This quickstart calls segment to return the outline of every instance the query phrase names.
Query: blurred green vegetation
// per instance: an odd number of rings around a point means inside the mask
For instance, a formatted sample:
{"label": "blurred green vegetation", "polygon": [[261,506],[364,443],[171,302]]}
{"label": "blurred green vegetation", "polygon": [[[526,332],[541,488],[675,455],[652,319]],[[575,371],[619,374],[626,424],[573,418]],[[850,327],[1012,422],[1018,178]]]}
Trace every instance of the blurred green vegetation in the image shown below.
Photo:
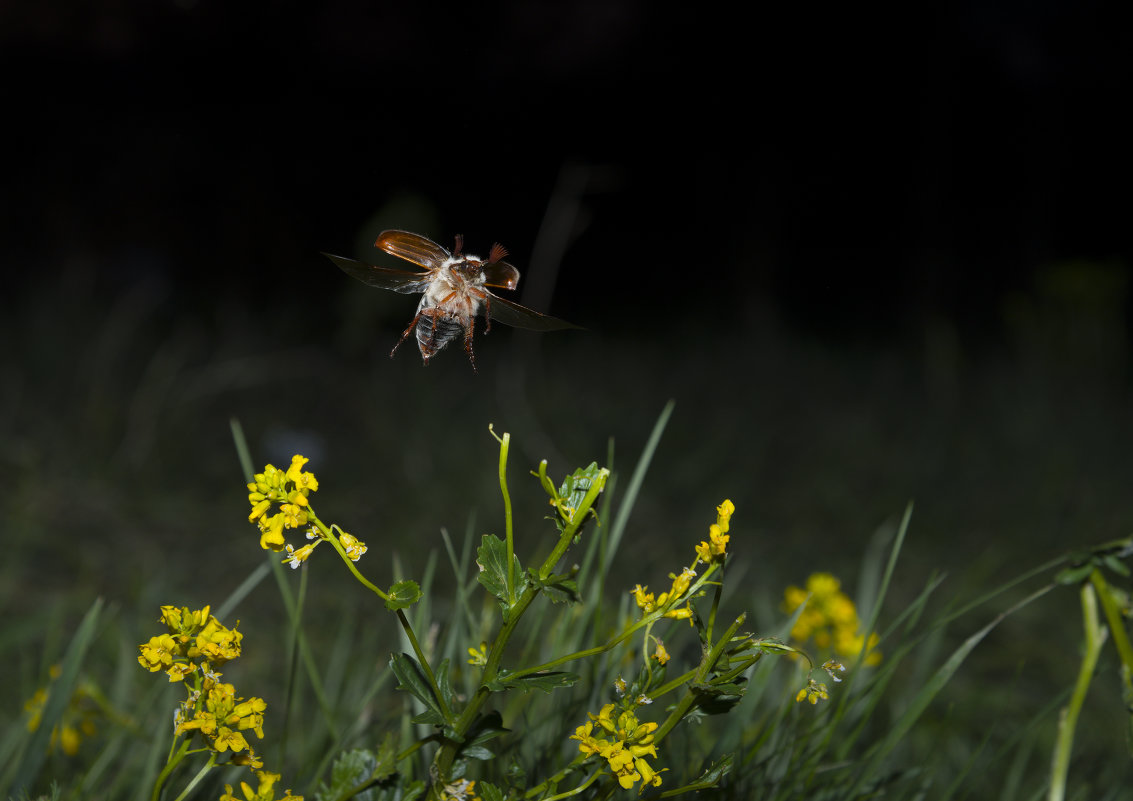
{"label": "blurred green vegetation", "polygon": [[[511,486],[518,521],[539,519],[546,499],[522,473],[546,457],[557,475],[611,454],[617,492],[667,399],[677,404],[630,521],[616,572],[627,584],[660,580],[704,534],[705,511],[729,496],[737,506],[731,537],[762,627],[783,622],[778,606],[783,588],[820,569],[838,574],[851,594],[869,581],[858,572],[885,543],[907,501],[917,504],[889,603],[897,611],[937,572],[948,574],[939,597],[967,600],[1060,553],[1130,533],[1133,426],[1122,292],[1128,271],[1113,265],[1054,265],[1004,309],[1006,338],[971,343],[945,319],[928,319],[903,342],[819,340],[788,329],[762,308],[626,321],[577,333],[539,336],[497,328],[478,340],[478,375],[459,351],[444,352],[426,369],[409,347],[387,356],[412,308],[402,297],[365,291],[346,281],[323,296],[267,305],[227,295],[182,298],[145,283],[111,292],[91,269],[77,266],[9,308],[0,325],[6,342],[0,400],[6,497],[0,513],[6,557],[0,568],[0,605],[5,617],[2,714],[5,726],[16,720],[69,631],[96,597],[105,598],[125,629],[147,639],[159,604],[217,604],[263,560],[229,429],[234,417],[244,426],[257,464],[287,465],[292,453],[304,453],[322,484],[318,506],[409,576],[420,573],[441,532],[501,532],[492,424],[512,433]],[[950,684],[912,746],[931,743],[962,764],[988,735],[992,744],[1010,739],[1074,682],[1081,631],[1076,599],[1069,590],[1028,607],[994,632]],[[1111,653],[1103,653],[1101,674],[1086,710],[1070,779],[1129,763]],[[371,629],[348,590],[309,598],[308,615],[340,622],[331,633]],[[264,584],[235,610],[253,629],[278,616],[274,592]],[[940,633],[942,657],[973,630],[973,626]],[[1031,770],[1046,770],[1046,732],[1032,734],[1042,744]]]}

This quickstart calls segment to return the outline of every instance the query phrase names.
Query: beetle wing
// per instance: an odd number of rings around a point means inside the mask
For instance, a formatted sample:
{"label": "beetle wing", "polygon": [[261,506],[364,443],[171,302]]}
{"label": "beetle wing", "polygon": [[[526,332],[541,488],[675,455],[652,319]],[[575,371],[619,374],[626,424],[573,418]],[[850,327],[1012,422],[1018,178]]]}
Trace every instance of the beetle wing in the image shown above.
{"label": "beetle wing", "polygon": [[484,283],[488,286],[512,290],[516,289],[520,276],[519,271],[509,263],[501,261],[483,263],[483,272],[485,279]]}
{"label": "beetle wing", "polygon": [[581,327],[551,316],[545,315],[528,308],[492,294],[487,303],[488,316],[493,320],[513,327],[538,331],[546,331]]}
{"label": "beetle wing", "polygon": [[434,270],[452,255],[445,248],[423,236],[402,230],[386,230],[381,233],[375,242],[375,246],[388,253],[416,264],[427,270]]}
{"label": "beetle wing", "polygon": [[368,285],[406,294],[410,293],[423,292],[432,280],[432,272],[405,271],[371,265],[327,253],[323,253],[348,275]]}

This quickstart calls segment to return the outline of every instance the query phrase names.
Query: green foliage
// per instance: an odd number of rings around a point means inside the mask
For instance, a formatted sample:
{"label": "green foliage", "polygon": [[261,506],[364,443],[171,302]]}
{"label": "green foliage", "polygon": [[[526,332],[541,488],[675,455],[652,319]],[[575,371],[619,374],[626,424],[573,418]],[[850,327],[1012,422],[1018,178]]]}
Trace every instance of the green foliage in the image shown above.
{"label": "green foliage", "polygon": [[[964,605],[935,608],[943,580],[933,576],[912,600],[893,610],[887,603],[911,519],[911,507],[865,574],[877,576],[863,636],[877,632],[886,657],[876,666],[865,663],[865,646],[847,673],[816,663],[788,636],[804,609],[786,618],[745,588],[733,556],[762,547],[740,527],[730,534],[727,504],[708,534],[688,535],[693,568],[675,569],[667,593],[647,593],[648,575],[611,578],[606,570],[631,510],[611,503],[612,472],[593,463],[553,482],[544,461],[533,471],[551,509],[553,543],[537,552],[549,528],[513,522],[506,473],[509,436],[499,437],[505,537],[469,534],[459,545],[445,537],[452,577],[441,578],[434,558],[416,580],[403,577],[395,560],[358,561],[366,545],[308,511],[308,521],[359,583],[333,592],[358,592],[357,604],[387,610],[402,632],[398,646],[372,615],[360,629],[347,620],[319,626],[320,643],[337,626],[334,646],[314,648],[305,609],[325,587],[325,573],[260,567],[217,609],[226,611],[270,573],[280,591],[277,675],[283,698],[270,704],[264,728],[276,736],[267,765],[284,773],[281,786],[304,787],[318,801],[478,798],[483,800],[617,797],[627,782],[643,797],[672,797],[696,791],[703,798],[822,799],[997,797],[1133,797],[1127,787],[1077,772],[1070,758],[1087,689],[1109,694],[1129,720],[1133,652],[1128,635],[1130,539],[1119,540],[1042,565]],[[226,786],[256,782],[245,767],[221,769],[213,754],[197,754],[198,766],[173,770],[167,719],[175,705],[163,683],[145,684],[129,636],[119,641],[121,686],[104,707],[137,709],[137,723],[125,714],[106,717],[101,750],[71,777],[56,768],[49,744],[88,670],[98,670],[104,610],[97,602],[69,639],[34,733],[9,732],[0,743],[0,787],[9,798],[43,789],[51,777],[65,779],[55,798],[83,798],[97,785],[106,799],[143,797],[166,779],[164,797],[220,798]],[[1077,682],[1022,728],[990,734],[958,763],[950,758],[946,695],[978,649],[985,648],[1009,618],[1068,594],[1061,588],[1077,588],[1086,641]],[[285,502],[305,479],[300,464],[287,480],[281,470],[263,482]],[[359,565],[395,574],[384,592],[361,573]],[[1104,645],[1114,643],[1118,669],[1105,672]],[[636,495],[648,463],[639,465],[629,485]],[[268,621],[244,621],[247,632],[269,627]],[[576,546],[584,549],[574,563],[565,558]],[[1007,763],[1011,770],[991,772],[987,766]],[[650,441],[655,448],[667,411]],[[937,741],[940,754],[919,750]],[[1020,599],[1011,594],[1036,581]]]}

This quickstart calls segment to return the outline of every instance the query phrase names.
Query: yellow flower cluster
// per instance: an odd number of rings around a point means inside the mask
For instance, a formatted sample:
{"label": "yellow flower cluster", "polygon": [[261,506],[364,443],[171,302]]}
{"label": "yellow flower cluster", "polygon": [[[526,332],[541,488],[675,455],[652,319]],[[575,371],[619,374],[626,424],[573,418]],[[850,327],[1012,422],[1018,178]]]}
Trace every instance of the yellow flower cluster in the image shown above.
{"label": "yellow flower cluster", "polygon": [[[866,644],[865,636],[860,633],[861,624],[855,604],[840,588],[840,581],[830,573],[815,573],[809,577],[805,589],[792,585],[785,589],[783,609],[790,614],[806,602],[806,607],[799,616],[791,632],[792,638],[800,643],[812,640],[818,648],[849,660],[856,659]],[[869,638],[865,665],[873,666],[881,662],[882,654],[874,649],[879,639],[874,632]]]}
{"label": "yellow flower cluster", "polygon": [[829,694],[827,686],[812,679],[810,679],[807,686],[799,690],[795,698],[796,702],[800,702],[807,699],[812,705],[816,705],[819,700],[829,700]]}
{"label": "yellow flower cluster", "polygon": [[166,625],[168,632],[154,637],[139,646],[141,666],[153,672],[164,669],[171,681],[182,681],[191,675],[197,675],[197,683],[175,715],[176,735],[199,732],[210,749],[218,753],[230,752],[241,755],[234,762],[258,767],[262,765],[241,732],[252,730],[259,738],[263,738],[262,721],[266,703],[260,698],[243,699],[236,697],[233,685],[221,683],[217,668],[241,655],[242,633],[226,627],[210,613],[210,606],[194,611],[186,607],[162,606],[159,621]]}
{"label": "yellow flower cluster", "polygon": [[260,698],[254,697],[247,700],[237,698],[232,684],[218,682],[206,675],[205,684],[205,709],[194,709],[192,719],[184,719],[179,711],[177,718],[176,734],[181,735],[190,732],[200,732],[211,750],[222,753],[230,749],[234,754],[251,749],[242,732],[252,730],[258,738],[263,739],[263,713],[267,704]]}
{"label": "yellow flower cluster", "polygon": [[695,567],[700,562],[710,565],[720,564],[725,560],[727,544],[730,538],[727,534],[731,517],[735,511],[734,503],[726,499],[717,509],[717,522],[711,525],[709,530],[710,542],[702,542],[695,548],[697,557],[691,567],[685,567],[680,574],[669,573],[669,577],[672,581],[671,589],[657,597],[648,592],[648,587],[638,583],[631,592],[638,607],[647,615],[659,610],[664,610],[664,617],[692,620],[693,610],[686,595],[693,580],[697,575]]}
{"label": "yellow flower cluster", "polygon": [[155,636],[139,646],[140,653],[138,660],[141,665],[152,672],[165,669],[171,682],[179,681],[196,671],[199,664],[207,671],[220,666],[240,655],[242,634],[234,629],[228,629],[210,614],[210,606],[196,611],[172,606],[162,606],[159,621],[167,625],[168,633]]}
{"label": "yellow flower cluster", "polygon": [[[97,701],[92,695],[92,689],[84,683],[76,687],[63,712],[60,721],[52,730],[48,747],[51,752],[58,746],[66,756],[75,756],[84,737],[91,738],[96,732],[95,718],[98,716]],[[25,702],[24,707],[29,716],[26,726],[29,732],[37,731],[42,721],[42,716],[50,694],[50,686],[38,688],[30,699]],[[49,670],[49,676],[53,681],[59,677],[61,670],[59,665],[53,665]]]}
{"label": "yellow flower cluster", "polygon": [[710,537],[708,542],[702,541],[696,550],[699,561],[710,563],[714,561],[722,561],[725,555],[727,544],[730,538],[727,533],[730,526],[730,519],[735,510],[734,504],[729,500],[725,500],[717,509],[717,523],[710,526]]}
{"label": "yellow flower cluster", "polygon": [[[226,792],[220,797],[220,801],[275,801],[274,785],[280,778],[280,774],[263,771],[255,771],[256,775],[259,779],[259,789],[253,790],[247,782],[241,782],[242,798],[235,795],[232,785],[225,785]],[[290,801],[303,801],[303,796],[292,796],[289,788],[281,798]]]}
{"label": "yellow flower cluster", "polygon": [[672,581],[671,589],[655,598],[653,593],[647,592],[648,587],[637,584],[632,592],[635,601],[645,614],[649,614],[658,609],[669,607],[663,616],[676,619],[690,619],[693,613],[691,607],[687,605],[681,607],[675,606],[682,598],[689,588],[691,581],[696,575],[695,571],[686,567],[681,574],[668,574]]}
{"label": "yellow flower cluster", "polygon": [[481,801],[480,797],[475,794],[475,781],[466,779],[459,779],[444,786],[440,797],[442,801]]}
{"label": "yellow flower cluster", "polygon": [[[261,532],[260,547],[278,552],[285,548],[283,530],[299,528],[309,523],[309,494],[318,490],[318,482],[313,474],[302,470],[308,459],[296,454],[289,469],[282,471],[268,463],[263,473],[254,475],[254,482],[247,485],[252,510],[249,516],[249,522],[257,522]],[[271,516],[266,513],[277,503],[279,511]]]}
{"label": "yellow flower cluster", "polygon": [[[614,721],[613,714],[616,705],[611,703],[604,706],[598,716],[588,714],[589,722],[577,728],[575,734],[569,737],[580,741],[579,750],[588,757],[595,755],[607,760],[610,770],[617,777],[621,788],[630,789],[638,780],[643,782],[639,791],[648,786],[661,786],[661,776],[645,760],[646,755],[657,759],[656,747],[653,742],[653,732],[659,727],[655,722],[639,723],[632,709],[623,710]],[[592,734],[597,724],[600,734],[609,735],[597,737]]]}
{"label": "yellow flower cluster", "polygon": [[[309,503],[309,494],[318,490],[318,482],[313,474],[302,469],[309,460],[301,455],[295,455],[289,468],[283,472],[269,463],[263,472],[254,476],[254,482],[247,485],[252,506],[248,521],[257,523],[261,532],[260,543],[262,548],[276,552],[285,551],[286,555],[283,561],[295,569],[308,559],[315,548],[325,540],[331,540],[336,535],[347,557],[356,563],[368,549],[366,544],[332,524],[329,529],[317,518]],[[309,524],[306,539],[313,541],[298,548],[285,542],[284,529],[296,529]],[[269,515],[274,503],[279,511]]]}

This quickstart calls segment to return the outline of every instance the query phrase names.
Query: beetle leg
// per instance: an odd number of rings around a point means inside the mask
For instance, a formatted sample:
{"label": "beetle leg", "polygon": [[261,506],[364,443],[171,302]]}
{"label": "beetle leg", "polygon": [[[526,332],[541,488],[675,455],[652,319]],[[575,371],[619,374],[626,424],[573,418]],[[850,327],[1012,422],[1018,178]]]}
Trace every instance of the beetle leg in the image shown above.
{"label": "beetle leg", "polygon": [[491,318],[490,314],[491,294],[487,292],[482,292],[482,298],[485,303],[485,313],[486,324],[484,333],[487,334],[490,332]]}
{"label": "beetle leg", "polygon": [[398,341],[390,352],[390,356],[392,359],[397,349],[408,337],[411,332],[414,331],[421,316],[424,312],[423,311],[416,314],[409,325],[404,331]]}
{"label": "beetle leg", "polygon": [[470,316],[468,326],[465,332],[464,343],[464,348],[470,360],[474,373],[477,372],[472,344],[473,340],[475,320],[475,316]]}

